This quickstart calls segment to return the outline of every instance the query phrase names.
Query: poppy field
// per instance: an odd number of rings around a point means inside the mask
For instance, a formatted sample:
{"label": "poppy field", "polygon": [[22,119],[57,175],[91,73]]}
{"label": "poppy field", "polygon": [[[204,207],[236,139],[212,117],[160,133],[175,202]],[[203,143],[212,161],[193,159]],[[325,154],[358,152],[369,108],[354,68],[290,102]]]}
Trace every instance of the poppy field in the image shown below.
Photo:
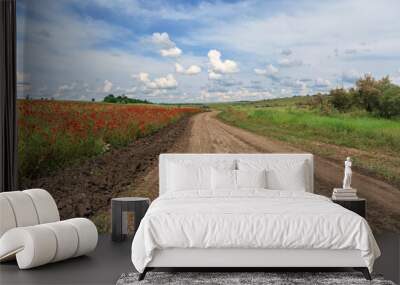
{"label": "poppy field", "polygon": [[197,108],[153,105],[132,105],[63,101],[19,100],[17,104],[18,110],[18,170],[20,178],[35,178],[46,175],[69,164],[78,162],[83,159],[107,152],[111,148],[116,148],[125,146],[138,138],[149,135],[166,126],[177,121],[183,116],[199,112]]}

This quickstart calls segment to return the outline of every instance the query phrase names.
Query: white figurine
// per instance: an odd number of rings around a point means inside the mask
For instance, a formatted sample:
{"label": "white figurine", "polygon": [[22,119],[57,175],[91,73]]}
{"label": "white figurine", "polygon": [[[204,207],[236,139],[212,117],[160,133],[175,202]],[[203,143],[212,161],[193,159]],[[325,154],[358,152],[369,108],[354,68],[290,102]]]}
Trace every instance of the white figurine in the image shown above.
{"label": "white figurine", "polygon": [[352,172],[351,168],[352,164],[351,158],[349,157],[348,156],[345,162],[344,180],[343,181],[343,189],[352,189],[351,186]]}

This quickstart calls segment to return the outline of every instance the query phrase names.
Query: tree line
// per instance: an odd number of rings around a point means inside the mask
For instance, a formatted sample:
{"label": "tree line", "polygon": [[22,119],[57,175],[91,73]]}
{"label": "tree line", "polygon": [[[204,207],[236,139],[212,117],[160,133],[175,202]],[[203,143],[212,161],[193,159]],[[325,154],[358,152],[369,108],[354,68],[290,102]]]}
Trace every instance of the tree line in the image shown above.
{"label": "tree line", "polygon": [[356,82],[355,86],[349,89],[337,88],[330,91],[330,101],[334,108],[341,112],[347,112],[357,110],[364,110],[374,115],[386,118],[400,117],[400,86],[393,84],[387,76],[379,80],[377,80],[370,75],[366,75]]}
{"label": "tree line", "polygon": [[103,102],[110,103],[129,104],[152,104],[150,101],[132,98],[130,98],[124,95],[116,96],[112,95],[114,94],[110,94],[105,97],[104,96]]}

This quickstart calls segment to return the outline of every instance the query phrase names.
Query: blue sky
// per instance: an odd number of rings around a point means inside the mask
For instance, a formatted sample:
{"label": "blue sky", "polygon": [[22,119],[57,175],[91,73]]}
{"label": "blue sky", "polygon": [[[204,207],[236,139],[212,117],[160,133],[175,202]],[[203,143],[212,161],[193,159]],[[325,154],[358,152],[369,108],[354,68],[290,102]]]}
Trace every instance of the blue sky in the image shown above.
{"label": "blue sky", "polygon": [[17,0],[18,56],[18,93],[21,98],[28,94],[38,99],[42,97],[73,100],[100,100],[109,93],[158,102],[210,102],[244,100],[254,100],[311,94],[326,91],[337,86],[349,87],[363,74],[370,73],[377,78],[387,75],[396,83],[400,83],[400,0],[371,1],[358,0],[314,1],[182,1],[92,0]]}

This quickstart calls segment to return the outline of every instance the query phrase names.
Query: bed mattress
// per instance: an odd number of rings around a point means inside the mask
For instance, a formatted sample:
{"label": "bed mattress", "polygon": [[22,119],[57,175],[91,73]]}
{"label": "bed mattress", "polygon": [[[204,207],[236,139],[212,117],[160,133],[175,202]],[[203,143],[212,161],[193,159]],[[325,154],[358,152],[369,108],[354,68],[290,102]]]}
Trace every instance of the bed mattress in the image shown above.
{"label": "bed mattress", "polygon": [[332,202],[326,197],[306,192],[257,189],[248,189],[239,191],[222,191],[217,194],[204,192],[192,191],[173,192],[164,194],[155,200],[151,205],[140,225],[132,243],[132,261],[136,269],[141,273],[152,260],[156,250],[171,249],[306,249],[359,250],[366,266],[372,271],[374,260],[381,254],[367,222],[360,216]]}

